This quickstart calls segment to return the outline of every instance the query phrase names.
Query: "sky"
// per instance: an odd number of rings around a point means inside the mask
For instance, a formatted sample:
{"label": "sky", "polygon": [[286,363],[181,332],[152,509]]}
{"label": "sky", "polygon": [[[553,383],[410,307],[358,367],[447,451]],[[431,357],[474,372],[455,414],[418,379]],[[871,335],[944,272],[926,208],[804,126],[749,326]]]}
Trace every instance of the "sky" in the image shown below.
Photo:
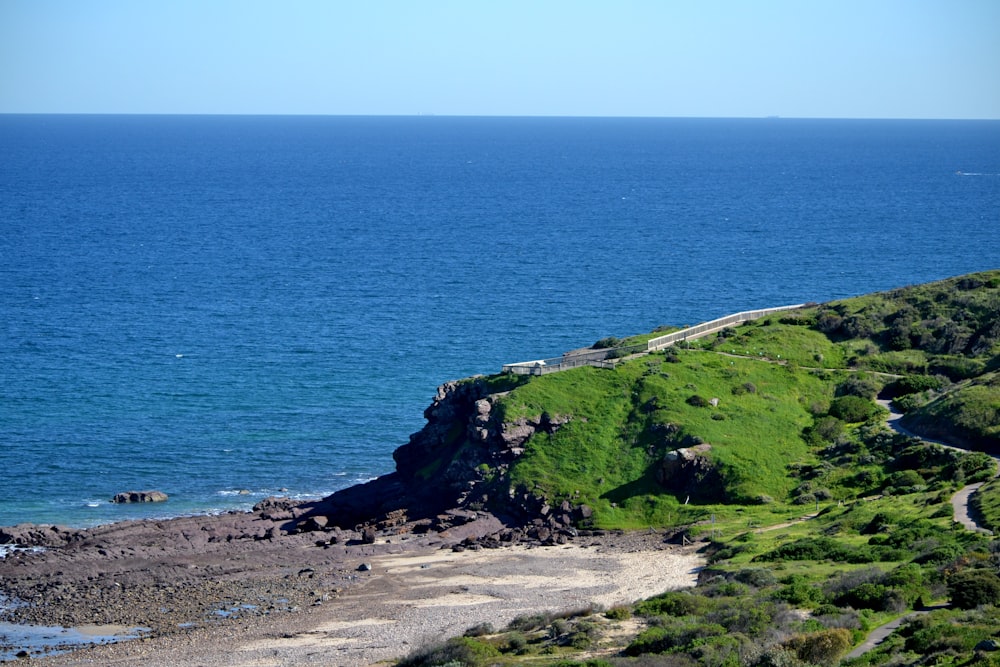
{"label": "sky", "polygon": [[1000,0],[281,0],[0,0],[0,113],[81,113],[585,116],[1000,119]]}

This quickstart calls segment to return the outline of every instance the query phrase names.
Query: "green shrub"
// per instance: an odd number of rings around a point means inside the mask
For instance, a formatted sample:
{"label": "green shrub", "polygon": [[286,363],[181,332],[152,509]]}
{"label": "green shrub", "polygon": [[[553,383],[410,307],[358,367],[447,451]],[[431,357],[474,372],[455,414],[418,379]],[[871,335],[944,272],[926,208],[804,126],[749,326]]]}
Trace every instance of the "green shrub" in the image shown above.
{"label": "green shrub", "polygon": [[805,429],[803,435],[804,439],[813,446],[819,446],[838,441],[845,431],[845,424],[841,419],[828,415],[816,418],[813,424]]}
{"label": "green shrub", "polygon": [[982,569],[962,571],[952,576],[947,583],[949,596],[953,605],[963,609],[972,609],[982,605],[990,604],[995,605],[1000,601],[1000,578],[995,573]]}
{"label": "green shrub", "polygon": [[856,609],[870,609],[876,611],[884,611],[899,612],[906,608],[907,604],[905,594],[900,590],[883,584],[869,583],[864,583],[853,589],[836,599],[836,603],[842,606],[849,606]]}
{"label": "green shrub", "polygon": [[722,627],[728,633],[741,633],[752,637],[760,635],[773,625],[775,609],[775,605],[769,602],[747,598],[733,599],[728,603],[704,615],[703,620]]}
{"label": "green shrub", "polygon": [[962,478],[967,483],[985,482],[993,477],[997,467],[997,464],[991,456],[982,452],[967,452],[961,456],[957,464],[957,468],[961,471]]}
{"label": "green shrub", "polygon": [[916,375],[910,375],[894,381],[887,388],[892,395],[899,397],[921,392],[928,390],[937,390],[943,388],[944,382],[940,376]]}
{"label": "green shrub", "polygon": [[926,488],[926,482],[920,474],[915,470],[901,470],[891,474],[886,480],[886,492],[892,491],[895,494],[903,494],[916,492]]}
{"label": "green shrub", "polygon": [[515,631],[507,634],[505,638],[505,642],[504,651],[510,653],[522,653],[528,647],[528,639],[521,631]]}
{"label": "green shrub", "polygon": [[937,374],[944,375],[954,382],[975,377],[980,374],[985,370],[985,364],[979,360],[961,357],[954,358],[937,359],[933,361],[930,367],[931,372]]}
{"label": "green shrub", "polygon": [[437,644],[417,649],[398,663],[396,667],[436,667],[444,665],[477,665],[489,658],[499,655],[499,651],[491,645],[468,637],[453,638],[442,644]]}
{"label": "green shrub", "polygon": [[479,637],[492,634],[495,632],[493,625],[488,622],[483,622],[469,628],[462,634],[467,637]]}
{"label": "green shrub", "polygon": [[636,614],[644,616],[655,616],[662,615],[677,616],[698,615],[706,612],[711,603],[705,597],[682,591],[667,592],[640,602],[636,606]]}
{"label": "green shrub", "polygon": [[774,585],[777,581],[775,576],[771,569],[764,568],[744,568],[735,573],[734,578],[740,582],[758,588],[762,588]]}
{"label": "green shrub", "polygon": [[631,617],[631,611],[629,607],[625,605],[616,605],[608,609],[605,613],[606,618],[613,620],[625,620]]}
{"label": "green shrub", "polygon": [[870,401],[874,399],[878,391],[878,387],[874,380],[869,377],[861,375],[853,375],[843,382],[837,385],[835,389],[835,395],[839,397],[848,396],[856,396]]}
{"label": "green shrub", "polygon": [[843,627],[796,636],[784,644],[793,651],[799,659],[806,663],[818,665],[834,665],[845,652],[851,647],[852,641],[851,633]]}
{"label": "green shrub", "polygon": [[[807,537],[780,546],[769,552],[757,556],[752,560],[766,562],[770,561],[837,560],[849,562],[858,562],[857,558],[860,551],[829,537]],[[859,562],[868,562],[863,560]]]}
{"label": "green shrub", "polygon": [[662,627],[651,627],[642,632],[626,647],[625,654],[629,656],[636,656],[648,653],[658,653],[667,650],[673,646],[672,639],[666,629]]}
{"label": "green shrub", "polygon": [[964,549],[958,545],[938,545],[920,554],[912,560],[913,562],[922,565],[944,565],[953,561],[964,553]]}
{"label": "green shrub", "polygon": [[692,406],[697,407],[706,407],[710,405],[709,401],[703,397],[699,395],[695,394],[686,399],[686,403]]}
{"label": "green shrub", "polygon": [[[951,657],[961,652],[971,651],[979,642],[989,638],[992,634],[989,629],[962,626],[949,622],[938,622],[934,619],[922,618],[919,622],[908,624],[912,627],[905,630],[906,634],[905,649],[923,656],[930,656],[943,653]],[[971,662],[964,664],[990,665],[990,662]],[[951,660],[947,663],[924,663],[927,664],[955,664]]]}
{"label": "green shrub", "polygon": [[552,617],[550,614],[535,613],[516,617],[508,624],[507,629],[511,631],[528,632],[541,629],[545,627],[551,623]]}
{"label": "green shrub", "polygon": [[847,423],[854,423],[863,422],[875,414],[877,408],[872,401],[855,395],[847,395],[835,398],[831,403],[829,413],[833,416]]}
{"label": "green shrub", "polygon": [[707,638],[725,635],[727,631],[723,626],[713,623],[682,623],[663,626],[656,626],[649,628],[638,635],[625,650],[625,655],[634,656],[650,653],[660,653],[674,649],[681,649],[694,643],[701,644]]}
{"label": "green shrub", "polygon": [[824,602],[825,596],[821,588],[817,587],[814,583],[801,576],[793,576],[784,585],[773,594],[774,598],[794,606],[807,606]]}

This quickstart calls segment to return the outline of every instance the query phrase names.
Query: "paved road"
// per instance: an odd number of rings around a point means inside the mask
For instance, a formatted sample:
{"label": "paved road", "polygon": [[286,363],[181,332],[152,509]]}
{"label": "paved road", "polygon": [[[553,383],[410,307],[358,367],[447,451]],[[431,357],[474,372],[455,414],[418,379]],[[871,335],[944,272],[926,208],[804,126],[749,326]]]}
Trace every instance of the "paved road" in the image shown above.
{"label": "paved road", "polygon": [[[969,530],[990,534],[993,532],[977,523],[976,519],[970,511],[969,503],[970,497],[984,484],[980,483],[968,485],[959,490],[950,500],[953,507],[955,520]],[[926,442],[930,442],[946,448],[961,451],[969,451],[941,441],[929,439],[914,433],[903,427],[899,422],[903,415],[893,409],[891,401],[882,399],[876,402],[890,411],[887,422],[890,427],[898,432],[908,436],[918,438]],[[1000,476],[1000,457],[993,456],[998,463],[995,476]]]}
{"label": "paved road", "polygon": [[925,611],[917,611],[905,615],[877,628],[870,633],[864,642],[847,654],[844,659],[848,659],[857,658],[875,648],[880,644],[906,621],[918,615],[928,613]]}

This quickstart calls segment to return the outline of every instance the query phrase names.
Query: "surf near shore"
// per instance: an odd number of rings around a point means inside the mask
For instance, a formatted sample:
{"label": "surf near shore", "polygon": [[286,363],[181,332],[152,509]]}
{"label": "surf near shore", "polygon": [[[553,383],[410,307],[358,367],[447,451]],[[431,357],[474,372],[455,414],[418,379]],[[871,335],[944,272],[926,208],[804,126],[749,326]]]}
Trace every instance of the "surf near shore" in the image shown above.
{"label": "surf near shore", "polygon": [[658,533],[586,532],[562,543],[525,539],[501,543],[494,537],[506,529],[500,521],[486,513],[454,518],[442,529],[417,534],[402,525],[375,535],[343,530],[284,533],[285,520],[265,511],[151,521],[123,522],[80,531],[26,526],[1,531],[8,538],[47,543],[44,550],[16,550],[0,561],[1,592],[17,604],[6,605],[2,621],[72,629],[91,626],[143,629],[138,638],[97,645],[79,644],[58,655],[42,646],[4,645],[5,656],[22,651],[51,665],[295,665],[321,664],[362,665],[401,657],[420,646],[488,621],[497,628],[526,613],[630,602],[671,589],[692,586],[704,561],[694,550],[670,544]]}

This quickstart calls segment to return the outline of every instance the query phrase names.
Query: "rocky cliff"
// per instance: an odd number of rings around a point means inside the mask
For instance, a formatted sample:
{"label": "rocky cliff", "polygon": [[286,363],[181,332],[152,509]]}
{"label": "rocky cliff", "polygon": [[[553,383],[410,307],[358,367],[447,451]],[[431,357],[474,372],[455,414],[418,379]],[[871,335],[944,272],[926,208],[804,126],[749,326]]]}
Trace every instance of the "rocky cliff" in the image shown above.
{"label": "rocky cliff", "polygon": [[[442,384],[424,415],[428,423],[393,454],[397,471],[369,483],[349,488],[296,510],[290,529],[330,531],[336,528],[358,531],[372,539],[379,532],[445,530],[487,514],[507,527],[502,539],[528,538],[543,541],[559,541],[591,528],[592,509],[584,503],[549,498],[540,492],[511,484],[509,471],[537,433],[553,434],[574,418],[545,412],[531,417],[506,418],[502,399],[509,387],[495,378],[475,377]],[[665,490],[694,496],[700,481],[716,478],[707,452],[712,448],[704,443],[692,449],[672,450],[661,464],[657,477]],[[662,437],[673,441],[673,432]]]}
{"label": "rocky cliff", "polygon": [[507,475],[510,466],[524,451],[524,445],[537,431],[554,432],[570,418],[547,415],[506,421],[498,399],[505,394],[481,376],[442,384],[424,415],[428,423],[393,454],[397,471],[365,484],[348,488],[310,505],[295,521],[295,530],[325,529],[335,526],[361,530],[442,530],[486,512],[499,518],[508,529],[506,538],[515,539],[520,535],[544,540],[577,533],[573,525],[590,517],[589,507],[562,502],[556,506],[526,490],[510,488]]}

